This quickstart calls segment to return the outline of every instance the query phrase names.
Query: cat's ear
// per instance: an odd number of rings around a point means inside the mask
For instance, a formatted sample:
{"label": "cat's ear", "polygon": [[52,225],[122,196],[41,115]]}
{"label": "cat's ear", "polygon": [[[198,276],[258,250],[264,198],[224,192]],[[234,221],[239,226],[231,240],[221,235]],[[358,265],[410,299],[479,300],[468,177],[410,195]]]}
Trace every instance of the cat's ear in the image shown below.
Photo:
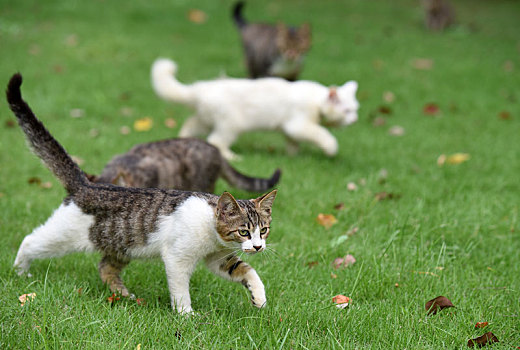
{"label": "cat's ear", "polygon": [[356,92],[358,88],[358,83],[355,81],[347,81],[342,87],[350,90],[354,92]]}
{"label": "cat's ear", "polygon": [[237,213],[241,213],[241,209],[238,204],[234,197],[228,192],[224,192],[219,198],[217,205],[216,212],[217,217],[221,218],[221,217],[225,216],[227,217],[236,215]]}
{"label": "cat's ear", "polygon": [[337,92],[337,88],[333,86],[331,86],[330,88],[329,86],[329,91],[328,98],[330,101],[335,102],[339,101],[338,95]]}
{"label": "cat's ear", "polygon": [[252,201],[254,201],[256,206],[262,211],[269,215],[271,214],[271,208],[277,193],[277,190],[274,190],[257,198]]}

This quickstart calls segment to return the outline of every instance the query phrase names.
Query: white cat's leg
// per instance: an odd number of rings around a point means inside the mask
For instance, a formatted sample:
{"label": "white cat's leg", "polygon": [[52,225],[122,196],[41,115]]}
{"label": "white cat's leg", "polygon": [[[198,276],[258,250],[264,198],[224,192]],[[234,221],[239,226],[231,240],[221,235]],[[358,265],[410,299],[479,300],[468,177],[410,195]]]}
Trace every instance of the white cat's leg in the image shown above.
{"label": "white cat's leg", "polygon": [[229,161],[236,160],[240,160],[241,157],[231,151],[230,147],[236,139],[237,135],[234,131],[230,130],[225,130],[221,129],[216,129],[211,132],[207,139],[208,142],[218,148],[220,152],[225,159]]}
{"label": "white cat's leg", "polygon": [[63,204],[59,207],[45,223],[37,228],[30,234],[25,237],[19,249],[15,260],[14,265],[19,275],[26,273],[29,269],[32,260],[46,258],[62,256],[69,253],[81,251],[90,251],[94,250],[94,246],[89,239],[89,228],[94,222],[94,216],[85,214],[72,202],[67,205]]}
{"label": "white cat's leg", "polygon": [[217,252],[206,257],[205,261],[208,267],[211,271],[225,279],[241,283],[248,289],[251,294],[251,301],[254,306],[261,308],[266,305],[266,298],[264,285],[255,270],[249,265],[236,256],[233,252],[227,251]]}
{"label": "white cat's leg", "polygon": [[162,255],[165,266],[171,301],[172,308],[180,313],[193,313],[193,310],[191,306],[191,300],[189,290],[189,284],[192,273],[196,265],[196,260],[195,262],[188,260],[182,260],[177,258],[174,253],[167,252]]}
{"label": "white cat's leg", "polygon": [[208,126],[202,123],[198,117],[194,116],[187,119],[184,123],[179,132],[179,137],[194,137],[201,136],[207,134],[209,130]]}
{"label": "white cat's leg", "polygon": [[295,140],[301,141],[305,141],[313,143],[323,150],[326,155],[333,156],[337,154],[338,148],[338,143],[334,136],[325,128],[319,125],[299,120],[291,120],[282,127],[287,136]]}

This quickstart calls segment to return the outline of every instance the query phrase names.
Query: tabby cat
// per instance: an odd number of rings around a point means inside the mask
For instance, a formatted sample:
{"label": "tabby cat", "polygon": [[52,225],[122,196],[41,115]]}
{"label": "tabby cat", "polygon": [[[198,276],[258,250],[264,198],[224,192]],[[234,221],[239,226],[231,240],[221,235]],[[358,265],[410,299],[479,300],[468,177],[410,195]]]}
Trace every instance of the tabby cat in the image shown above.
{"label": "tabby cat", "polygon": [[448,0],[424,0],[425,16],[425,23],[426,27],[430,30],[437,31],[443,30],[450,26],[454,24],[455,20],[455,12]]}
{"label": "tabby cat", "polygon": [[121,186],[132,187],[146,187],[169,188],[188,191],[213,192],[217,180],[220,175],[231,185],[250,192],[264,192],[276,185],[279,180],[281,172],[278,168],[269,179],[255,178],[243,175],[231,166],[221,155],[217,148],[200,139],[190,138],[176,138],[136,145],[126,153],[114,157],[105,167],[99,176],[93,176],[89,179],[96,182],[109,183]]}
{"label": "tabby cat", "polygon": [[243,46],[248,70],[250,78],[256,78],[270,76],[276,76],[292,81],[297,79],[303,67],[304,56],[309,49],[311,44],[311,31],[310,26],[307,22],[297,28],[288,26],[282,23],[275,25],[260,23],[248,23],[242,15],[242,10],[245,2],[239,1],[234,5],[232,16],[241,36]]}
{"label": "tabby cat", "polygon": [[20,90],[22,79],[21,74],[15,74],[10,80],[7,91],[7,100],[32,148],[64,186],[68,194],[61,205],[44,224],[25,237],[17,254],[14,265],[20,274],[27,273],[32,260],[60,256],[68,253],[82,251],[100,251],[103,256],[98,268],[102,280],[111,290],[126,296],[131,295],[120,277],[120,272],[132,258],[160,256],[164,260],[172,307],[180,313],[192,313],[189,285],[190,278],[198,261],[204,259],[209,269],[218,275],[229,280],[242,283],[250,292],[253,305],[260,308],[266,304],[264,286],[255,270],[236,256],[237,252],[257,253],[265,249],[271,221],[271,207],[276,194],[276,190],[252,200],[235,200],[231,194],[224,192],[220,197],[212,194],[173,190],[129,188],[90,182],[83,172],[37,118],[22,98]]}
{"label": "tabby cat", "polygon": [[183,84],[175,78],[177,67],[176,63],[167,59],[157,59],[152,66],[152,83],[156,93],[163,99],[188,105],[195,109],[195,115],[185,121],[179,133],[179,137],[193,137],[209,134],[207,141],[219,149],[223,157],[229,160],[238,158],[229,148],[239,135],[245,132],[260,130],[271,130],[282,131],[289,139],[293,147],[299,141],[311,142],[319,147],[329,156],[334,156],[339,149],[335,138],[322,124],[330,126],[346,126],[357,121],[359,104],[356,98],[357,82],[349,81],[338,87],[327,87],[312,81],[302,81],[290,82],[280,78],[242,79],[225,78],[207,81],[201,81],[188,85]]}

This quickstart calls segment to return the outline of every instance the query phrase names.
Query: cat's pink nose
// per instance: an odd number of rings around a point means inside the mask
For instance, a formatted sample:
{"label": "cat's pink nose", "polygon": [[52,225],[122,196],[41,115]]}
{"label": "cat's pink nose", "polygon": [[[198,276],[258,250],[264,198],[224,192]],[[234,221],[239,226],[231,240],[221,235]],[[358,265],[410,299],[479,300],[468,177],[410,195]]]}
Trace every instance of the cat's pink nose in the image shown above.
{"label": "cat's pink nose", "polygon": [[263,246],[252,246],[257,250],[255,251],[259,251],[262,247]]}

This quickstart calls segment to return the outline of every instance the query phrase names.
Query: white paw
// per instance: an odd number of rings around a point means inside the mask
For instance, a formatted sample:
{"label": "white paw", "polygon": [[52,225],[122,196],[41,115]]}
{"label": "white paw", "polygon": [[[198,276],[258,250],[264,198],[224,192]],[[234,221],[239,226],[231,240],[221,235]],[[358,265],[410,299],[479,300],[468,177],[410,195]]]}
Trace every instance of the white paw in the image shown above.
{"label": "white paw", "polygon": [[323,149],[326,155],[329,156],[334,156],[337,154],[338,148],[338,144],[336,140],[334,139],[332,140],[323,146]]}
{"label": "white paw", "polygon": [[258,308],[262,308],[266,306],[266,302],[267,302],[264,289],[262,288],[251,289],[251,301],[254,306]]}

